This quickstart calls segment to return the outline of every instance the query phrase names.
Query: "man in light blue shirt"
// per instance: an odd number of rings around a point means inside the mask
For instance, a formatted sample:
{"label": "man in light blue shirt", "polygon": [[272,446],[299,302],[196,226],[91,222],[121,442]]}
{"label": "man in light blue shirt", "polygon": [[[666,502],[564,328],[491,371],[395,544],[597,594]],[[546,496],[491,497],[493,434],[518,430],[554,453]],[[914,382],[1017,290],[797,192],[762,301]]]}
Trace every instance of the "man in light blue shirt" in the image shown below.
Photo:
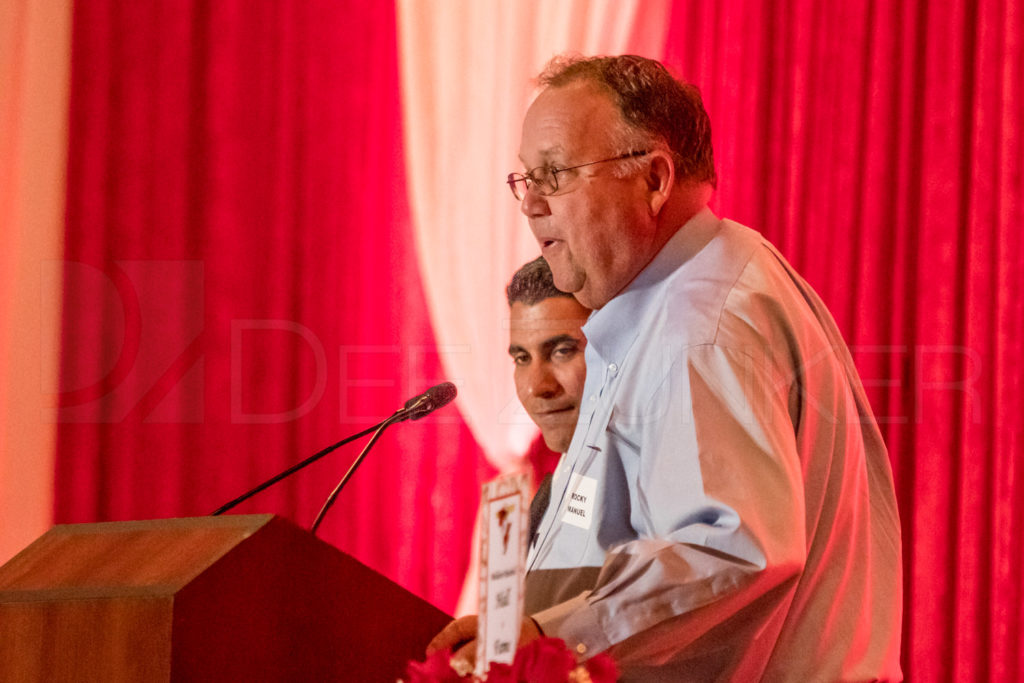
{"label": "man in light blue shirt", "polygon": [[550,503],[529,556],[522,644],[541,633],[562,638],[581,660],[607,649],[619,663],[623,680],[841,681],[900,680],[899,653],[902,608],[899,522],[887,454],[846,346],[830,315],[813,290],[760,234],[712,214],[707,205],[716,182],[708,119],[696,88],[679,82],[653,60],[628,57],[555,59],[541,76],[542,90],[525,117],[520,152],[525,171],[508,177],[558,286],[595,311],[585,326],[587,374],[577,429],[553,479]]}

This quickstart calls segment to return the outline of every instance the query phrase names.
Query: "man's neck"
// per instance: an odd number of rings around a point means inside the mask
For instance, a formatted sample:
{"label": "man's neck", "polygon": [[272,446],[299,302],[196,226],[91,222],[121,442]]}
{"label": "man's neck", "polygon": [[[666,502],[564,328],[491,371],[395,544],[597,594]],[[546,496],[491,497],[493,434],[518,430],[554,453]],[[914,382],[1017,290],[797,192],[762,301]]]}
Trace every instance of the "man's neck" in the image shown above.
{"label": "man's neck", "polygon": [[680,181],[676,186],[672,194],[658,215],[658,236],[659,248],[664,246],[675,233],[701,211],[707,207],[714,189],[707,182]]}

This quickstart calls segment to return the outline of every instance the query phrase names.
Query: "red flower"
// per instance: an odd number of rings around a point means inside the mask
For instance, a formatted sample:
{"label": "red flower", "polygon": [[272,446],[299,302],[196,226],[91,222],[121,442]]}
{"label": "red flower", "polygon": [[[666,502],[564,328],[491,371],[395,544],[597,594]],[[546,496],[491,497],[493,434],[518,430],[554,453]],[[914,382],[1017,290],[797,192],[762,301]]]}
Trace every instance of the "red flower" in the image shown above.
{"label": "red flower", "polygon": [[561,639],[546,637],[541,637],[518,649],[513,664],[513,670],[517,681],[527,681],[531,683],[566,683],[569,673],[575,666],[575,660]]}
{"label": "red flower", "polygon": [[606,653],[600,653],[586,662],[584,666],[590,676],[592,683],[614,683],[617,681],[619,672],[615,663],[611,656]]}
{"label": "red flower", "polygon": [[411,661],[407,666],[405,681],[409,683],[460,683],[467,680],[460,676],[450,665],[451,650],[440,650],[431,655],[423,662]]}
{"label": "red flower", "polygon": [[[542,637],[518,649],[512,664],[492,663],[487,674],[486,683],[568,683],[574,681],[588,681],[592,683],[613,683],[617,680],[618,670],[611,657],[603,652],[581,665],[577,665],[574,657],[561,639]],[[470,675],[462,677],[450,666],[451,651],[439,651],[428,657],[425,662],[410,662],[407,668],[405,683],[462,683],[479,680]]]}
{"label": "red flower", "polygon": [[513,671],[513,666],[505,663],[492,662],[488,670],[486,679],[487,683],[519,683],[519,679]]}

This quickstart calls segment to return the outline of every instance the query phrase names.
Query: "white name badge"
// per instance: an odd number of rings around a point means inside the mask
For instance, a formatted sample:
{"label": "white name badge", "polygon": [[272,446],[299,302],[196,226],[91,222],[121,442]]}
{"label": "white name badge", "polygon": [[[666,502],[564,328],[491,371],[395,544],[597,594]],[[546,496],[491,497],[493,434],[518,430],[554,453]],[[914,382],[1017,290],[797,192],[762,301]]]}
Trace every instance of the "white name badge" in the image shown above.
{"label": "white name badge", "polygon": [[525,554],[527,546],[529,487],[526,475],[518,474],[501,477],[485,484],[482,491],[480,514],[480,580],[478,604],[478,619],[476,675],[483,676],[491,662],[511,663],[514,658],[520,632],[523,604],[523,589],[525,574]]}
{"label": "white name badge", "polygon": [[597,491],[597,480],[574,472],[570,478],[565,500],[566,500],[562,521],[587,530],[591,528],[595,507]]}

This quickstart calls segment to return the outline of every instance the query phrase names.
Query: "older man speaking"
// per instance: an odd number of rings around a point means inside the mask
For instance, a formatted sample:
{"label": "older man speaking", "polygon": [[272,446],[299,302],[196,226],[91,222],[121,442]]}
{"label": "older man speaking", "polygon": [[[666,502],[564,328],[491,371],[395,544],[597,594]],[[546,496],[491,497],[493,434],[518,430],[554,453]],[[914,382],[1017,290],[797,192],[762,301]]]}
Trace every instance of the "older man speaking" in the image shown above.
{"label": "older man speaking", "polygon": [[[541,633],[562,638],[581,660],[606,649],[617,659],[625,680],[843,681],[900,680],[901,568],[899,523],[888,456],[847,348],[823,302],[772,245],[751,229],[717,217],[707,207],[716,182],[709,121],[696,88],[674,79],[661,64],[637,56],[555,59],[539,78],[543,89],[526,114],[519,153],[526,171],[508,177],[558,286],[595,311],[585,326],[587,374],[576,433],[553,478],[551,499],[528,559],[523,643]],[[457,639],[457,621],[435,640],[435,647]]]}

